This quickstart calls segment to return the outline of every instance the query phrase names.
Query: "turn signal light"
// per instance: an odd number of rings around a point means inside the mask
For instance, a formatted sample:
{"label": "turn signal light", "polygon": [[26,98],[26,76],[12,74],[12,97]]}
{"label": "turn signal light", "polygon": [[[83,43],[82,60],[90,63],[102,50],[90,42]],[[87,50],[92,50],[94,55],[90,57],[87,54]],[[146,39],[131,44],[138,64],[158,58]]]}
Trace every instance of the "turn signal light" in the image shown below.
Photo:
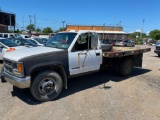
{"label": "turn signal light", "polygon": [[19,64],[18,62],[17,67],[18,72],[22,73],[23,71],[23,66],[20,62]]}

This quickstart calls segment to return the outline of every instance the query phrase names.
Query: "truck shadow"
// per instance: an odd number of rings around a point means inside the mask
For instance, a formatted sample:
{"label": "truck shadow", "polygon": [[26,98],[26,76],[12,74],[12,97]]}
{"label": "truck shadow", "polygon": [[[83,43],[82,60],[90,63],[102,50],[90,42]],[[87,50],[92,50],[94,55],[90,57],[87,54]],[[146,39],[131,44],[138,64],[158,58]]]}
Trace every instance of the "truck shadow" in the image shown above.
{"label": "truck shadow", "polygon": [[[73,78],[68,80],[68,89],[63,89],[61,94],[60,94],[58,98],[54,99],[56,100],[60,100],[58,99],[64,98],[75,93],[80,92],[87,89],[95,87],[98,89],[103,89],[108,90],[112,88],[112,86],[107,86],[107,84],[109,81],[120,82],[124,80],[128,80],[129,77],[133,77],[144,74],[151,71],[152,70],[138,68],[134,68],[133,71],[132,75],[128,77],[122,77],[116,76],[112,70],[110,69],[104,70],[99,72],[86,75],[81,76],[79,77]],[[14,87],[13,86],[12,96],[16,96],[17,97],[26,103],[30,105],[35,105],[43,103],[36,100],[35,100],[31,94],[29,89],[21,89]]]}

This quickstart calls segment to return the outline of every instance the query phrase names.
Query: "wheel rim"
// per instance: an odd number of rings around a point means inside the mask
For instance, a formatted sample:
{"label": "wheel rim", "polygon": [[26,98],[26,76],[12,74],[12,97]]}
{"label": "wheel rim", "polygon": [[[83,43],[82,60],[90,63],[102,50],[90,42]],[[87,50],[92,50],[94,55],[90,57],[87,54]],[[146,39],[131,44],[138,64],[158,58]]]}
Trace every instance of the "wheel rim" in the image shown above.
{"label": "wheel rim", "polygon": [[129,60],[126,64],[125,69],[125,71],[127,74],[131,72],[132,68],[132,64]]}
{"label": "wheel rim", "polygon": [[44,79],[40,82],[40,83],[38,88],[40,93],[46,95],[52,94],[56,89],[56,83],[54,79],[50,78],[46,78]]}

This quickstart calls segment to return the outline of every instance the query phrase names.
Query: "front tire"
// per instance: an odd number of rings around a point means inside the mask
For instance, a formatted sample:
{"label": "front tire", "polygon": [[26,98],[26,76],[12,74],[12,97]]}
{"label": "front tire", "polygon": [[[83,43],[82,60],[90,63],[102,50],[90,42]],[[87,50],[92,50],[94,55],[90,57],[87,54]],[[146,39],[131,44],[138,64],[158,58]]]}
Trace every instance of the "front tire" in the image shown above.
{"label": "front tire", "polygon": [[157,55],[160,57],[160,54]]}
{"label": "front tire", "polygon": [[41,72],[33,79],[30,89],[31,93],[35,99],[38,99],[36,100],[44,102],[49,101],[55,99],[61,92],[63,84],[62,79],[59,74],[54,71],[48,70],[49,71]]}

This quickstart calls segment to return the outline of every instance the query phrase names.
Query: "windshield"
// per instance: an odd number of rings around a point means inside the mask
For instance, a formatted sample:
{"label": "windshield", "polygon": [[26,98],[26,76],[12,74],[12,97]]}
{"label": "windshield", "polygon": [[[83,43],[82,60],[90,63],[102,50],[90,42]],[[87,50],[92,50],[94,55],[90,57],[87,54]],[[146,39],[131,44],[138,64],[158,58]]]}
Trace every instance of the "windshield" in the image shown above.
{"label": "windshield", "polygon": [[14,47],[19,46],[19,45],[10,40],[6,39],[0,39],[0,42],[5,45],[9,47]]}
{"label": "windshield", "polygon": [[68,48],[74,39],[77,34],[78,33],[56,33],[58,34],[54,35],[55,36],[51,38],[45,45],[45,46],[50,47],[58,48],[63,49],[68,49]]}
{"label": "windshield", "polygon": [[117,40],[117,42],[122,42],[122,40]]}
{"label": "windshield", "polygon": [[112,44],[113,41],[111,40],[102,40],[101,43],[104,44]]}
{"label": "windshield", "polygon": [[22,36],[18,34],[15,34],[15,37],[18,38],[22,38]]}
{"label": "windshield", "polygon": [[22,42],[26,45],[33,45],[35,43],[30,42],[30,41],[25,39],[21,39]]}
{"label": "windshield", "polygon": [[41,44],[44,44],[40,38],[34,38],[35,40]]}

